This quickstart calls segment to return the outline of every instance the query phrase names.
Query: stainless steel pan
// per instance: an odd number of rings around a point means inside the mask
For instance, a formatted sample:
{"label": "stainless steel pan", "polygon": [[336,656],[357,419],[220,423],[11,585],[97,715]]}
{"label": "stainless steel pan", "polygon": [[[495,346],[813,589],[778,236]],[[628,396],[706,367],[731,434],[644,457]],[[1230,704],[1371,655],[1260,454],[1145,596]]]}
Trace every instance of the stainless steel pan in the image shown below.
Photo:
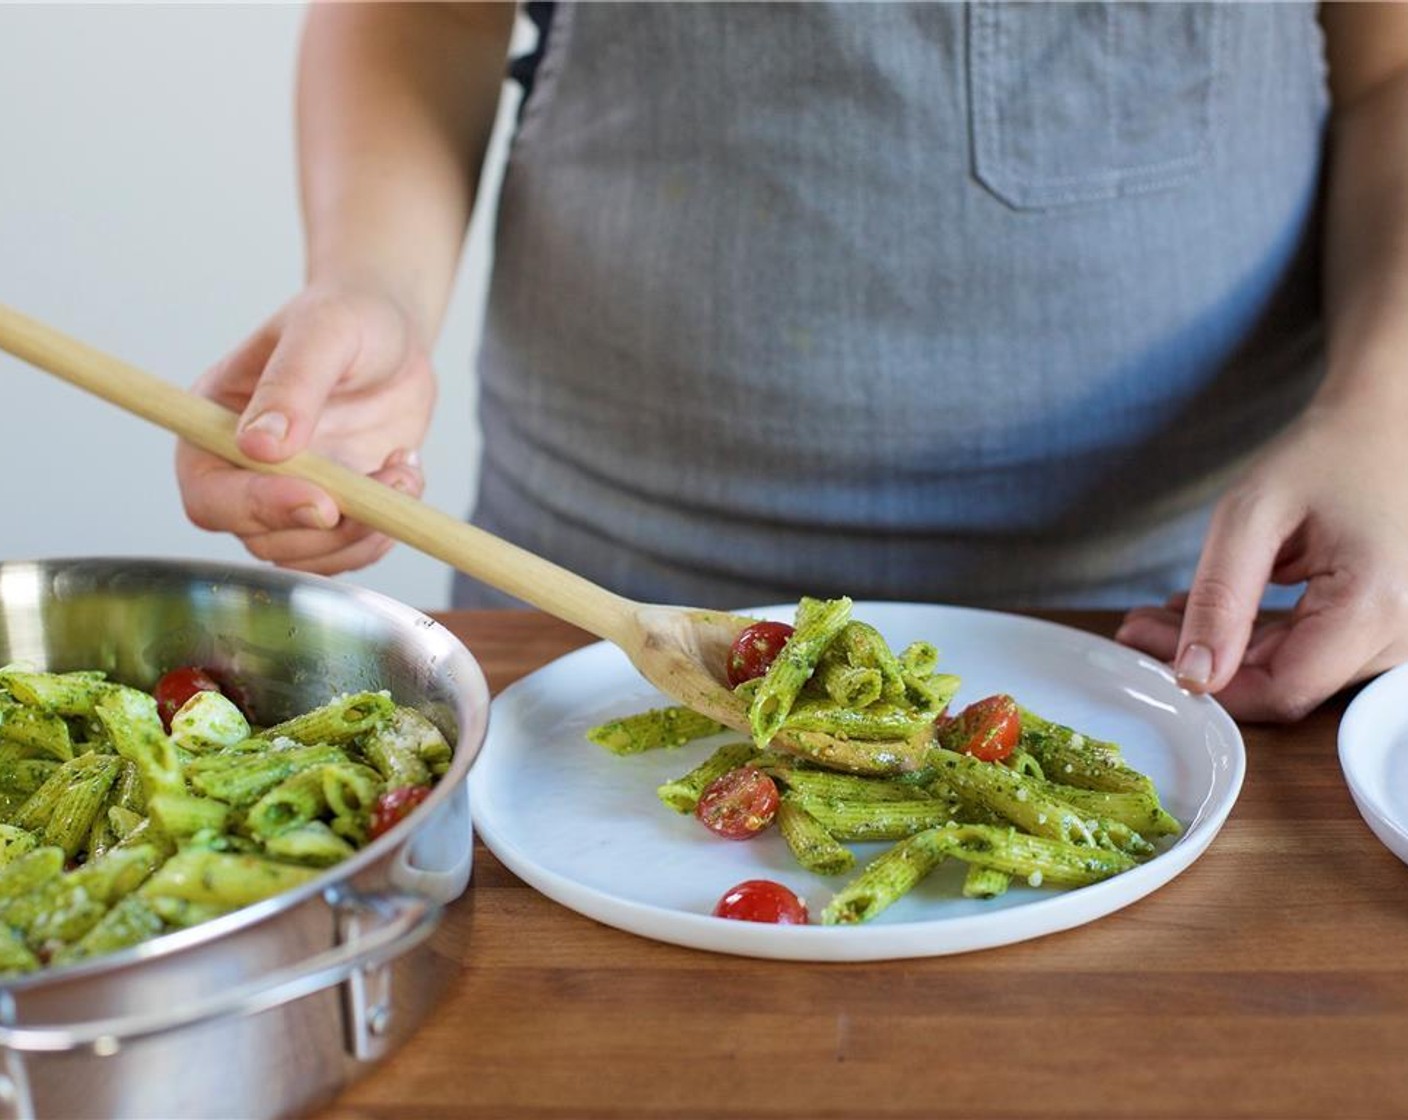
{"label": "stainless steel pan", "polygon": [[489,692],[477,663],[454,636],[427,616],[379,595],[321,578],[253,567],[122,558],[0,562],[0,663],[24,659],[47,669],[101,668],[126,683],[149,687],[164,669],[185,663],[218,667],[246,686],[260,721],[276,721],[321,703],[337,692],[384,687],[434,720],[455,748],[452,766],[429,799],[394,830],[301,888],[225,917],[100,959],[0,985],[0,1117],[256,1117],[298,1115],[326,1101],[373,1062],[407,1039],[445,988],[461,949],[437,945],[434,934],[442,906],[462,893],[469,878],[471,841],[464,779],[485,735]]}

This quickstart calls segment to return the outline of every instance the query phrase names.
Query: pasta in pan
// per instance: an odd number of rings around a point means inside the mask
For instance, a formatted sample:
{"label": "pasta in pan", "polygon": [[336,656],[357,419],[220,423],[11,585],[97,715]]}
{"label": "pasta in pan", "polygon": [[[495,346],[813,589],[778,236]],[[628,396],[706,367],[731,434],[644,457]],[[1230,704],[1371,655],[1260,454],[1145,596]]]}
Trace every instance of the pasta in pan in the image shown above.
{"label": "pasta in pan", "polygon": [[0,975],[13,975],[97,956],[236,910],[302,884],[372,840],[417,805],[448,766],[451,748],[432,723],[383,692],[346,693],[274,727],[253,728],[240,708],[208,679],[178,705],[91,671],[50,673],[14,664],[0,668]]}
{"label": "pasta in pan", "polygon": [[[975,898],[995,898],[1015,879],[1034,887],[1077,888],[1127,871],[1156,854],[1158,841],[1181,833],[1181,824],[1165,810],[1150,779],[1125,763],[1118,747],[1044,718],[1007,696],[988,697],[950,714],[961,679],[938,671],[938,650],[926,641],[892,651],[875,628],[851,617],[852,602],[802,599],[793,626],[769,622],[766,642],[743,632],[729,661],[729,684],[748,701],[750,740],[725,742],[695,768],[658,788],[659,799],[677,812],[692,813],[721,836],[744,840],[774,823],[801,868],[820,876],[841,876],[855,869],[853,843],[883,841],[893,845],[832,894],[819,919],[825,925],[868,921],[903,896],[939,864],[954,859],[966,865],[963,894]],[[719,735],[727,729],[686,709],[664,708],[619,719],[589,730],[590,740],[620,755]],[[786,751],[774,741],[785,730]]]}

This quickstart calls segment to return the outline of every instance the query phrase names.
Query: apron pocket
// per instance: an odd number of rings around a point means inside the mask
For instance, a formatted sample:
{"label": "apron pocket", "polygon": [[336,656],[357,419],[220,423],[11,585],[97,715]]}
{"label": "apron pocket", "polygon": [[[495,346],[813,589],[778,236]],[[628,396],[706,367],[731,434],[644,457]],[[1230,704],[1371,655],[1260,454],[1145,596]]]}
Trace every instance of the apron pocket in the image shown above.
{"label": "apron pocket", "polygon": [[1027,3],[977,2],[969,7],[969,90],[974,174],[993,194],[1017,209],[1044,209],[1172,188],[1194,177],[1210,160],[1221,4],[1198,3]]}

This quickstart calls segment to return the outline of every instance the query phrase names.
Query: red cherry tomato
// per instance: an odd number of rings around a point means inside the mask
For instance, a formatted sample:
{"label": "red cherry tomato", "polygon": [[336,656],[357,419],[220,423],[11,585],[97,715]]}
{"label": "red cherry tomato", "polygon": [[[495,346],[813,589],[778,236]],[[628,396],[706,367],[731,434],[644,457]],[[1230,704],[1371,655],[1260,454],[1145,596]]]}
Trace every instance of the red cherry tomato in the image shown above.
{"label": "red cherry tomato", "polygon": [[197,667],[180,667],[167,672],[157,682],[152,691],[157,702],[158,710],[166,730],[170,731],[173,717],[192,696],[201,691],[221,691],[220,686],[207,670]]}
{"label": "red cherry tomato", "polygon": [[382,835],[407,816],[429,796],[431,790],[428,786],[405,786],[388,790],[380,795],[372,812],[369,837],[374,840]]}
{"label": "red cherry tomato", "polygon": [[998,694],[974,702],[957,715],[943,722],[939,731],[941,741],[951,749],[963,752],[985,761],[999,761],[1008,757],[1016,746],[1020,736],[1020,714],[1015,700],[1007,694]]}
{"label": "red cherry tomato", "polygon": [[752,765],[734,769],[714,780],[701,794],[695,808],[696,818],[713,832],[727,839],[749,839],[765,829],[775,817],[780,799],[778,789],[772,778]]}
{"label": "red cherry tomato", "polygon": [[770,880],[755,879],[740,883],[725,893],[713,909],[713,916],[729,919],[791,925],[804,925],[809,921],[806,904],[784,885]]}
{"label": "red cherry tomato", "polygon": [[742,630],[731,645],[726,662],[726,676],[729,685],[732,689],[745,681],[763,676],[794,632],[794,628],[786,623],[769,621],[762,621],[750,625]]}

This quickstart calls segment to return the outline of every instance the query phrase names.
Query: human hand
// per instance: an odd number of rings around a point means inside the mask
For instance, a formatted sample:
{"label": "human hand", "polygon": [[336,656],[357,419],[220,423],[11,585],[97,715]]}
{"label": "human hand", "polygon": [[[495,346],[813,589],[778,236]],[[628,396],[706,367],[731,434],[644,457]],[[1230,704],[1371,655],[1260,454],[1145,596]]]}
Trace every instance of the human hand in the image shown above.
{"label": "human hand", "polygon": [[[1250,721],[1297,720],[1339,690],[1408,659],[1408,446],[1391,414],[1315,406],[1271,445],[1216,507],[1191,588],[1160,607],[1139,607],[1126,614],[1115,639],[1174,664],[1180,683],[1191,691],[1212,693],[1237,718]],[[1258,619],[1258,606],[1267,584],[1303,583],[1305,590],[1288,617]]]}
{"label": "human hand", "polygon": [[[394,301],[371,293],[309,287],[196,382],[195,391],[240,414],[236,440],[242,453],[257,461],[276,462],[309,448],[416,497],[424,490],[418,451],[428,427],[437,391],[427,349],[412,321]],[[367,566],[386,553],[393,541],[361,524],[342,518],[331,496],[310,482],[246,470],[182,441],[176,455],[177,476],[187,516],[200,528],[235,533],[253,556],[288,568],[328,575]]]}

